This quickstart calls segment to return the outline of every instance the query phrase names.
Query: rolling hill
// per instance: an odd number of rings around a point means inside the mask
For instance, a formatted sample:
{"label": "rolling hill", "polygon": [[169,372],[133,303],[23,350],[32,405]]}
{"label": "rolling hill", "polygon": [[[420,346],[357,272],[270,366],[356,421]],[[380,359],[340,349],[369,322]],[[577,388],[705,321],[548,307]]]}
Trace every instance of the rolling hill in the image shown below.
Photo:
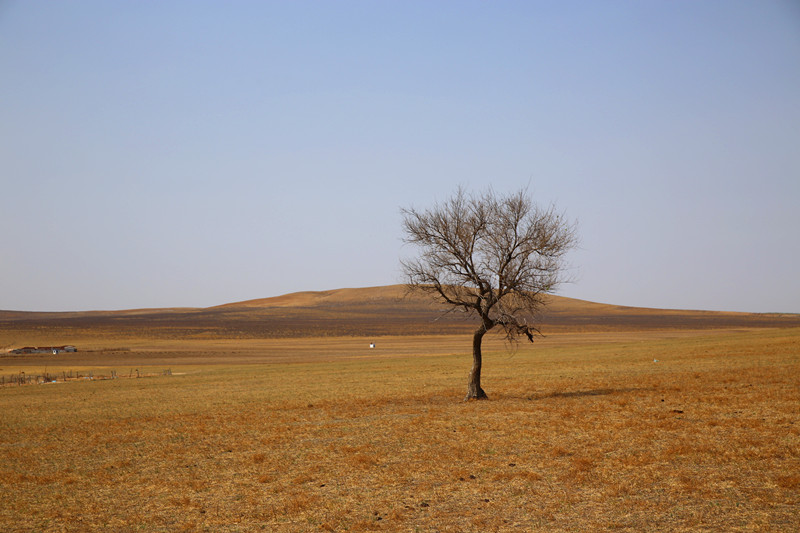
{"label": "rolling hill", "polygon": [[[446,312],[448,308],[435,304],[425,295],[407,293],[402,285],[295,293],[204,308],[139,309],[135,310],[49,313],[35,312],[0,311],[0,331],[23,338],[29,330],[58,332],[62,336],[98,337],[103,336],[172,339],[210,339],[281,338],[331,336],[426,335],[468,332],[475,328],[475,322],[459,312]],[[548,306],[542,311],[541,324],[544,333],[571,331],[605,331],[774,327],[800,327],[800,314],[761,314],[641,308],[618,306],[550,295]]]}

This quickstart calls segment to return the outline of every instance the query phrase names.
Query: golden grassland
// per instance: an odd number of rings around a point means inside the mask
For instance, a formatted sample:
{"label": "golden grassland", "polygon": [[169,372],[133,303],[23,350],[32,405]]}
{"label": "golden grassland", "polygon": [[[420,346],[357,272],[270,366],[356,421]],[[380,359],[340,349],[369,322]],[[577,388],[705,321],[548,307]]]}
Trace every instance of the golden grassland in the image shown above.
{"label": "golden grassland", "polygon": [[75,370],[115,368],[126,377],[130,368],[174,371],[170,377],[0,387],[0,524],[4,531],[599,531],[800,531],[800,328],[559,333],[509,352],[496,340],[486,344],[483,383],[490,401],[462,403],[470,361],[468,336],[336,337],[330,338],[179,341],[87,338],[86,351],[54,358],[0,358],[0,373]]}

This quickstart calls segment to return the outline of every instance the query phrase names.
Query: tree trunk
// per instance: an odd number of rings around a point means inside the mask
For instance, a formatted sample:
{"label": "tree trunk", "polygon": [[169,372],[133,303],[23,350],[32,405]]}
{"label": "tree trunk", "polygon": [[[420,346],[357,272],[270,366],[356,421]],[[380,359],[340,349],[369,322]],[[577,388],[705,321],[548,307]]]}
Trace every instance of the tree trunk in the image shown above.
{"label": "tree trunk", "polygon": [[487,330],[482,324],[475,332],[473,338],[473,366],[469,375],[468,391],[464,401],[474,400],[489,399],[481,387],[480,382],[482,359],[481,345],[483,337]]}

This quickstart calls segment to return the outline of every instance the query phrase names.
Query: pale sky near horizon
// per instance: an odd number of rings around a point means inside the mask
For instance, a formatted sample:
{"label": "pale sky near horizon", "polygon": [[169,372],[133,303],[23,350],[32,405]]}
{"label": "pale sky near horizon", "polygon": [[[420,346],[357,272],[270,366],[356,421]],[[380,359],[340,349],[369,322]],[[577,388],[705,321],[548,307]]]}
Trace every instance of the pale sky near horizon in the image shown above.
{"label": "pale sky near horizon", "polygon": [[554,203],[580,224],[581,247],[569,257],[573,280],[557,294],[606,303],[649,307],[767,312],[800,312],[800,3],[790,0],[488,2],[466,1],[212,2],[0,1],[0,309],[48,311],[193,306],[202,307],[299,291],[401,283],[399,259],[414,252],[402,242],[400,207],[423,208],[450,195],[460,184],[476,192],[491,186],[501,194],[527,186],[538,204]]}

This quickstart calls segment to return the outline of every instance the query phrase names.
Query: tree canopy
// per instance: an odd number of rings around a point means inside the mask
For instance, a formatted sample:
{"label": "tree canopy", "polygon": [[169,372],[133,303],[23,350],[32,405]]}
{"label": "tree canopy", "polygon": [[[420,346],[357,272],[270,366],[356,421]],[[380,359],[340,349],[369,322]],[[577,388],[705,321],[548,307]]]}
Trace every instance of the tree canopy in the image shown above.
{"label": "tree canopy", "polygon": [[484,334],[498,325],[509,340],[514,341],[523,336],[532,341],[540,332],[536,324],[537,311],[546,303],[543,296],[554,291],[564,279],[565,255],[577,244],[576,224],[568,221],[553,205],[542,209],[532,201],[526,189],[507,195],[499,195],[490,189],[479,195],[470,195],[461,187],[451,198],[426,210],[402,209],[404,241],[419,248],[418,258],[401,261],[408,288],[431,294],[440,301],[479,319],[480,323],[473,337],[473,364],[467,398],[486,398],[480,386],[481,341]]}

